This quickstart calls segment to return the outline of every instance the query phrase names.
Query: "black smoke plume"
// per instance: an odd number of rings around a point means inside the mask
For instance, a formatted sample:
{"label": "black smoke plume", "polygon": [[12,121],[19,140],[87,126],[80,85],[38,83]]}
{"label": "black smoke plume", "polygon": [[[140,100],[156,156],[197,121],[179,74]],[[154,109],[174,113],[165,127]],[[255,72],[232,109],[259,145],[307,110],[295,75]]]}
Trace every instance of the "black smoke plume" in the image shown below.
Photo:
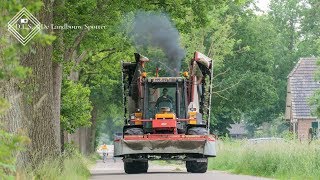
{"label": "black smoke plume", "polygon": [[[180,47],[179,33],[168,17],[164,14],[157,13],[143,12],[137,12],[134,18],[134,25],[131,34],[133,37],[137,50],[141,52],[141,48],[146,50],[148,47],[159,48],[163,51],[167,59],[151,59],[153,57],[150,57],[150,61],[159,61],[164,67],[170,75],[178,75],[181,67],[181,62],[185,55],[185,50]],[[149,54],[144,54],[147,56]]]}

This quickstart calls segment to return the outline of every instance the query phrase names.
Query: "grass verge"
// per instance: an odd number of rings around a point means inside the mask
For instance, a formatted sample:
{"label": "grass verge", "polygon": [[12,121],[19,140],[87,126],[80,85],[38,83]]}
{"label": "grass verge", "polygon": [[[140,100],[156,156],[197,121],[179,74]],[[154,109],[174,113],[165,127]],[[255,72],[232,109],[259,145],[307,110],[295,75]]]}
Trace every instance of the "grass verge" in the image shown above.
{"label": "grass verge", "polygon": [[65,154],[57,158],[53,159],[49,159],[43,162],[34,169],[32,170],[25,169],[24,172],[17,174],[16,179],[36,179],[43,180],[41,179],[50,180],[84,180],[89,179],[90,175],[89,167],[95,164],[96,162],[97,155],[92,155],[85,157],[79,153],[72,154]]}
{"label": "grass verge", "polygon": [[217,147],[218,147],[217,157],[209,160],[209,169],[229,171],[233,173],[269,177],[281,179],[318,179],[320,176],[320,141],[315,141],[310,143],[306,142],[289,141],[285,142],[267,142],[255,144],[244,141],[232,141],[220,141]]}

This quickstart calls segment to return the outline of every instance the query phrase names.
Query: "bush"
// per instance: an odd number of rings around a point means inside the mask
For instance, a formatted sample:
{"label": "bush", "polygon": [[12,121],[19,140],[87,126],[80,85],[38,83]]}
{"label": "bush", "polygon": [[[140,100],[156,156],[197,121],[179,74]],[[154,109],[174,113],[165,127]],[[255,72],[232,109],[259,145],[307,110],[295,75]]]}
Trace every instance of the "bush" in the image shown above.
{"label": "bush", "polygon": [[286,179],[317,179],[320,175],[320,142],[314,142],[310,143],[306,142],[289,141],[283,142],[268,142],[255,144],[244,141],[226,141],[222,142],[219,142],[217,158],[210,159],[209,164],[209,169],[226,170],[236,173],[279,178]]}
{"label": "bush", "polygon": [[15,167],[16,159],[17,152],[23,150],[23,146],[28,143],[29,143],[29,139],[27,137],[10,133],[0,129],[0,179],[14,179],[14,176],[16,172],[16,165]]}
{"label": "bush", "polygon": [[82,86],[82,84],[73,82],[68,80],[64,80],[66,81],[63,81],[63,85],[61,95],[62,96],[61,101],[61,127],[65,130],[70,133],[74,133],[77,128],[84,126],[90,126],[91,124],[90,120],[91,116],[92,106],[89,97],[90,93],[90,89],[87,87]]}

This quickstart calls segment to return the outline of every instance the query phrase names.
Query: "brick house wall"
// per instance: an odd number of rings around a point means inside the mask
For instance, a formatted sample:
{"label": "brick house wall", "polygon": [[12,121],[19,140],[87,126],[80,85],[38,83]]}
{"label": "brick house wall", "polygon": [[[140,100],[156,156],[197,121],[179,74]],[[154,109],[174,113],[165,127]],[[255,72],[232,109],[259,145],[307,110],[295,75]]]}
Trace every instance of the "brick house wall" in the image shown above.
{"label": "brick house wall", "polygon": [[318,68],[317,63],[317,58],[313,57],[308,58],[300,58],[298,62],[288,76],[287,97],[286,102],[286,106],[285,119],[291,123],[290,131],[291,129],[295,134],[298,139],[305,140],[309,138],[309,130],[312,125],[312,122],[316,121],[316,117],[313,116],[312,109],[308,103],[308,99],[313,95],[315,91],[320,89],[320,83],[315,80],[314,76]]}
{"label": "brick house wall", "polygon": [[304,140],[308,139],[309,135],[309,129],[311,126],[312,122],[316,121],[316,119],[298,119],[297,128],[297,134],[299,139]]}

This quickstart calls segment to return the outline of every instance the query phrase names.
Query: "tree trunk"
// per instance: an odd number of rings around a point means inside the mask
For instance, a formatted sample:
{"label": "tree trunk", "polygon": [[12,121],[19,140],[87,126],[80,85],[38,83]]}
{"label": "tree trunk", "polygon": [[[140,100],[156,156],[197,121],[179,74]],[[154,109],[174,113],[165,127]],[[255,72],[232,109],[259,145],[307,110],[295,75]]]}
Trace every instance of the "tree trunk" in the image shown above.
{"label": "tree trunk", "polygon": [[[54,45],[54,55],[53,68],[54,90],[54,96],[55,104],[57,108],[55,113],[59,116],[58,118],[60,119],[61,97],[62,77],[63,70],[62,72],[62,66],[65,59],[64,58],[65,45],[63,39],[64,41],[64,35],[63,31],[59,30],[54,30],[54,32],[57,37],[53,45]],[[60,12],[62,11],[65,5],[65,0],[55,0],[53,4],[53,20],[54,24],[62,24],[65,22],[65,18],[64,13]],[[69,136],[65,136],[65,134],[63,128],[61,126],[58,132],[60,132],[60,140],[61,150],[63,153],[64,149],[64,143],[69,141],[65,141],[65,139]],[[60,121],[59,122],[59,127],[60,125]]]}
{"label": "tree trunk", "polygon": [[80,146],[80,152],[83,154],[87,154],[87,143],[88,145],[87,138],[87,129],[89,128],[85,127],[80,127],[79,130],[79,136],[80,140],[79,138]]}
{"label": "tree trunk", "polygon": [[[19,88],[17,84],[20,83],[17,79],[9,77],[10,79],[5,78],[5,79],[0,80],[0,100],[4,100],[8,103],[9,107],[5,106],[6,107],[0,107],[0,129],[5,128],[3,129],[9,132],[15,134],[19,133],[20,134],[27,135],[26,121],[23,109],[22,111],[23,105],[22,92]],[[1,70],[5,65],[5,61],[7,57],[3,55],[3,51],[8,48],[6,43],[2,43],[0,46],[0,64]],[[19,171],[27,162],[24,154],[17,154],[17,170]],[[4,40],[8,40],[10,43],[9,37],[10,39],[9,32],[5,29],[0,27],[0,37],[4,38]],[[0,14],[2,16],[8,16],[8,12],[3,10]]]}
{"label": "tree trunk", "polygon": [[[18,133],[22,135],[28,136],[28,121],[24,114],[22,93],[16,84],[20,82],[15,79],[9,79],[11,80],[6,80],[0,81],[0,98],[4,98],[10,106],[10,107],[4,114],[0,115],[0,126],[4,126],[5,130],[9,131],[11,133],[18,134]],[[27,164],[29,159],[26,153],[18,153],[17,156],[17,171],[19,171],[23,169]]]}
{"label": "tree trunk", "polygon": [[[10,77],[10,79],[6,78],[4,79],[0,79],[0,99],[4,99],[9,105],[9,109],[5,108],[6,111],[2,112],[1,106],[0,109],[0,125],[1,129],[2,127],[6,130],[12,133],[17,133],[18,129],[22,130],[23,124],[22,125],[24,116],[25,117],[22,110],[22,92],[19,88],[17,84],[20,83],[17,79],[13,78]],[[15,40],[9,38],[13,38],[8,31],[4,28],[0,28],[0,37],[4,39],[4,40],[8,40],[8,43],[1,43],[0,46],[0,69],[2,70],[6,69],[4,67],[6,66],[5,61],[8,61],[6,56],[4,54],[4,50],[10,47],[6,47],[10,45],[9,43]],[[0,15],[4,17],[9,16],[8,10],[0,11]],[[1,23],[3,23],[2,20]]]}
{"label": "tree trunk", "polygon": [[62,77],[62,68],[61,63],[57,62],[53,62],[52,64],[53,64],[52,68],[53,72],[53,106],[54,114],[53,112],[54,117],[56,140],[58,141],[55,143],[59,144],[59,149],[60,147],[60,150],[63,145],[61,141],[60,132],[60,115],[61,99],[61,95]]}
{"label": "tree trunk", "polygon": [[23,130],[24,115],[24,111],[22,109],[22,93],[17,86],[18,81],[15,79],[12,79],[8,80],[4,80],[0,81],[0,98],[4,98],[10,106],[9,109],[7,109],[3,115],[0,115],[0,125],[3,125],[7,131],[14,133],[16,133],[20,130]]}
{"label": "tree trunk", "polygon": [[[23,86],[17,86],[21,83],[13,79],[0,81],[1,86],[0,93],[9,103],[11,107],[4,115],[0,117],[0,122],[5,122],[8,130],[15,133],[21,131],[31,139],[31,142],[28,146],[27,151],[18,156],[18,169],[23,168],[28,163],[35,165],[39,164],[49,156],[52,155],[56,155],[60,153],[59,143],[60,141],[57,136],[60,131],[56,132],[59,128],[59,119],[55,112],[60,107],[55,107],[53,91],[52,51],[52,46],[44,46],[37,43],[32,47],[34,51],[21,58],[21,64],[32,69],[32,75],[27,78],[23,83]],[[51,10],[53,1],[44,1],[44,6],[37,17],[40,22],[47,25],[52,23],[52,15]]]}
{"label": "tree trunk", "polygon": [[72,143],[78,147],[80,151],[80,133],[78,128],[73,134],[68,134],[68,137],[69,143]]}
{"label": "tree trunk", "polygon": [[[34,50],[21,59],[21,64],[32,69],[32,74],[25,82],[26,86],[23,90],[24,92],[23,96],[24,106],[24,110],[28,125],[28,132],[31,142],[27,152],[28,157],[31,163],[35,165],[41,162],[49,156],[54,156],[60,153],[60,138],[56,137],[60,131],[56,132],[59,127],[59,120],[57,115],[55,115],[59,107],[56,107],[54,91],[56,87],[54,88],[53,74],[52,55],[53,50],[51,45],[44,46],[37,42],[33,48]],[[44,24],[52,24],[52,1],[48,0],[44,0],[44,5],[37,19]]]}
{"label": "tree trunk", "polygon": [[97,119],[98,111],[96,106],[94,105],[93,104],[93,109],[91,113],[91,124],[92,122],[90,129],[90,135],[89,142],[90,146],[89,149],[89,153],[93,153],[95,151],[95,147],[96,131]]}

